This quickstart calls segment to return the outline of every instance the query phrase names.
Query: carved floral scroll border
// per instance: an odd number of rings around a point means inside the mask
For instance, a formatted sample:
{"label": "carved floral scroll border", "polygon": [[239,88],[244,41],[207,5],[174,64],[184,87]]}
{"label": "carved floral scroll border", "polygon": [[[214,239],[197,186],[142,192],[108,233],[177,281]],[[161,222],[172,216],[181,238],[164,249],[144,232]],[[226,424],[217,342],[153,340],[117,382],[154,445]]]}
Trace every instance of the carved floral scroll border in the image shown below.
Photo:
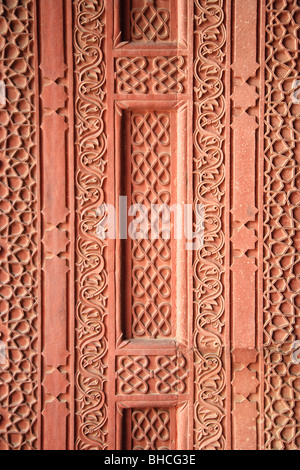
{"label": "carved floral scroll border", "polygon": [[77,301],[76,317],[77,325],[77,367],[76,380],[77,396],[76,400],[77,424],[76,433],[77,437],[76,450],[105,450],[107,446],[107,411],[106,388],[107,348],[106,320],[107,310],[107,284],[106,245],[96,236],[97,222],[96,210],[105,200],[106,158],[107,143],[104,118],[106,110],[106,68],[104,50],[106,10],[104,0],[87,1],[83,0],[74,0],[74,45],[76,86],[75,113],[77,159],[76,184],[77,216]]}
{"label": "carved floral scroll border", "polygon": [[194,332],[195,366],[195,439],[194,446],[196,450],[225,449],[225,439],[223,426],[225,390],[224,349],[224,295],[223,291],[224,273],[224,258],[225,240],[223,224],[223,218],[225,199],[224,189],[225,171],[224,138],[225,97],[223,80],[225,60],[224,47],[226,40],[224,0],[195,0],[195,51],[194,74],[195,106],[194,155],[194,204],[203,204],[205,208],[205,225],[206,233],[203,246],[196,254],[194,261]]}

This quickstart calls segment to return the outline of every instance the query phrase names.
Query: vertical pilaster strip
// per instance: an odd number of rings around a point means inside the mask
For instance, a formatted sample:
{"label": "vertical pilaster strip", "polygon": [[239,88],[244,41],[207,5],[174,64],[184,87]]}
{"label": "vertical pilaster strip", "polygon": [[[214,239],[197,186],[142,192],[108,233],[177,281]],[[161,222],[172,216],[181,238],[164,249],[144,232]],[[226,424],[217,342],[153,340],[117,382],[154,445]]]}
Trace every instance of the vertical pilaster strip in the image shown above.
{"label": "vertical pilaster strip", "polygon": [[77,353],[76,372],[76,450],[105,450],[107,446],[107,334],[106,330],[107,304],[107,242],[99,240],[96,232],[99,221],[97,210],[99,206],[106,203],[106,187],[107,147],[105,119],[107,106],[106,101],[106,60],[105,53],[106,15],[106,2],[102,0],[87,2],[83,0],[74,0],[74,58],[75,80],[76,178],[76,208],[77,212],[76,257],[76,347]]}
{"label": "vertical pilaster strip", "polygon": [[299,299],[300,283],[299,253],[300,249],[299,176],[300,160],[299,135],[300,104],[299,95],[299,50],[300,6],[298,0],[282,1],[267,0],[266,9],[266,60],[265,75],[266,85],[265,122],[264,229],[264,323],[265,399],[265,449],[270,450],[300,450],[300,420],[299,405],[300,401],[299,382],[300,370],[299,349],[300,303]]}
{"label": "vertical pilaster strip", "polygon": [[71,13],[67,0],[40,0],[38,4],[39,30],[40,95],[41,103],[40,129],[41,155],[41,203],[42,221],[41,225],[42,247],[41,274],[43,306],[42,313],[42,423],[42,441],[41,446],[43,450],[61,450],[72,449],[72,413],[74,397],[74,384],[72,362],[73,349],[72,340],[72,333],[74,329],[73,314],[74,310],[73,299],[74,284],[73,279],[74,263],[72,263],[74,244],[71,233],[75,225],[71,226],[72,192],[74,175],[73,170],[73,148],[69,139],[72,128],[72,96],[69,88],[70,82],[73,78],[72,63],[68,62],[66,52],[71,45],[66,25],[71,22]]}
{"label": "vertical pilaster strip", "polygon": [[[39,88],[39,63],[38,24],[37,1],[35,0],[33,3],[34,19],[34,34],[36,38],[34,45],[34,68],[37,72],[35,75],[35,94],[36,98],[35,113],[36,137],[36,145],[37,153],[36,157],[37,185],[37,229],[37,293],[38,299],[42,299],[41,270],[42,261],[41,236],[41,200],[40,196],[41,192],[41,176],[40,139],[40,134],[39,130],[40,126]],[[37,378],[38,382],[37,393],[37,449],[41,450],[42,411],[42,339],[42,302],[38,302],[37,311],[37,331],[39,332],[37,340]]]}
{"label": "vertical pilaster strip", "polygon": [[202,204],[205,212],[204,245],[195,253],[194,264],[194,339],[195,361],[195,385],[194,446],[196,450],[225,449],[225,428],[224,424],[226,389],[225,358],[225,334],[224,267],[225,245],[224,222],[225,190],[225,96],[224,87],[225,65],[225,54],[227,35],[225,23],[225,2],[221,0],[195,0],[195,48],[194,71],[195,106],[194,113],[194,204]]}
{"label": "vertical pilaster strip", "polygon": [[[226,450],[232,450],[232,402],[231,398],[232,392],[231,381],[232,383],[231,372],[231,299],[230,288],[231,274],[230,269],[231,261],[230,257],[231,243],[230,239],[231,235],[230,231],[231,213],[231,195],[232,187],[231,178],[227,176],[225,180],[225,212],[224,216],[225,236],[225,252],[228,254],[225,258],[225,342],[226,384],[226,406],[225,410],[226,418]],[[227,40],[226,45],[226,64],[225,87],[226,108],[227,112],[225,116],[225,167],[226,175],[231,175],[231,158],[232,154],[231,149],[231,81],[232,47],[232,41]],[[232,0],[226,1],[226,19],[227,31],[231,37],[232,27]]]}
{"label": "vertical pilaster strip", "polygon": [[260,160],[259,131],[260,106],[259,95],[262,71],[259,67],[260,51],[258,43],[264,32],[259,30],[261,3],[255,0],[234,0],[232,11],[233,21],[232,28],[233,38],[232,93],[232,142],[231,179],[233,183],[231,199],[231,288],[231,307],[232,329],[231,339],[232,349],[232,417],[232,446],[234,450],[256,450],[258,446],[258,420],[260,404],[259,386],[260,342],[257,332],[259,315],[257,311],[259,276],[258,270],[259,258],[259,220],[257,195],[259,191]]}
{"label": "vertical pilaster strip", "polygon": [[264,450],[264,422],[265,418],[264,401],[264,369],[264,359],[263,344],[264,330],[263,332],[264,316],[263,306],[264,304],[264,249],[264,162],[265,158],[264,153],[264,123],[265,101],[265,58],[266,36],[265,32],[266,20],[266,5],[265,2],[261,4],[260,12],[260,20],[259,24],[260,32],[259,37],[260,65],[261,71],[259,88],[260,92],[259,117],[259,130],[258,143],[259,149],[258,172],[257,182],[258,212],[258,270],[257,274],[258,278],[257,293],[257,340],[259,355],[259,382],[260,384],[258,392],[259,414],[258,425],[258,450]]}
{"label": "vertical pilaster strip", "polygon": [[37,72],[34,51],[36,42],[35,31],[36,19],[33,1],[0,2],[1,27],[0,32],[0,166],[0,325],[1,356],[0,371],[0,450],[38,450],[38,323],[38,228],[37,207],[38,191],[36,131],[35,111],[37,106],[35,73]]}

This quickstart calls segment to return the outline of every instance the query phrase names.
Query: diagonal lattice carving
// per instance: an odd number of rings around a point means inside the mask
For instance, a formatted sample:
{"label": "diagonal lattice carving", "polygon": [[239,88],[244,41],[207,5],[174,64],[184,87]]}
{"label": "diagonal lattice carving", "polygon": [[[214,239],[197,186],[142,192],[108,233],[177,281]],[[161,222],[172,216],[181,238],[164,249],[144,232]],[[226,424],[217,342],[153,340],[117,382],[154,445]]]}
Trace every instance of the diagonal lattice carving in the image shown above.
{"label": "diagonal lattice carving", "polygon": [[162,153],[154,157],[151,162],[147,157],[147,153],[146,155],[141,152],[134,152],[132,156],[133,162],[133,175],[132,173],[133,182],[138,185],[145,183],[147,183],[151,188],[157,184],[162,186],[166,186],[170,184],[170,174],[169,170],[170,164],[170,155],[167,153]]}
{"label": "diagonal lattice carving", "polygon": [[186,369],[186,359],[182,355],[170,357],[162,356],[157,358],[157,368],[155,372],[158,382],[156,388],[158,393],[184,393],[186,389],[186,382],[185,382],[189,375],[188,371]]}
{"label": "diagonal lattice carving", "polygon": [[166,93],[183,93],[184,91],[183,83],[186,78],[186,73],[184,69],[185,61],[183,57],[180,56],[176,57],[169,58],[161,57],[157,57],[154,61],[154,69],[152,75],[155,81],[154,88],[155,93],[165,94]]}
{"label": "diagonal lattice carving", "polygon": [[166,266],[162,266],[154,270],[151,265],[145,269],[139,267],[135,267],[133,271],[133,277],[134,281],[133,286],[133,292],[135,296],[139,298],[141,297],[148,296],[150,299],[159,296],[165,299],[169,298],[171,293],[170,291],[170,287],[171,269]]}
{"label": "diagonal lattice carving", "polygon": [[120,392],[127,395],[137,393],[145,394],[150,393],[164,394],[173,393],[185,393],[187,386],[187,380],[189,373],[186,366],[187,362],[185,357],[180,354],[172,356],[159,356],[155,357],[143,356],[134,357],[130,356],[126,356],[118,358],[116,377]]}
{"label": "diagonal lattice carving", "polygon": [[138,393],[146,394],[149,390],[148,381],[151,377],[151,374],[148,368],[149,364],[149,359],[145,356],[141,357],[121,357],[119,361],[118,366],[117,376],[120,380],[120,391],[125,394]]}
{"label": "diagonal lattice carving", "polygon": [[123,93],[129,94],[133,93],[144,94],[148,92],[148,88],[146,83],[149,77],[149,75],[145,69],[148,63],[147,59],[140,57],[134,58],[119,58],[116,62],[116,70],[117,88],[117,92],[122,94]]}
{"label": "diagonal lattice carving", "polygon": [[137,114],[133,115],[132,122],[132,142],[134,146],[140,146],[145,145],[148,151],[153,151],[158,144],[164,147],[170,145],[170,132],[169,134],[170,120],[168,114],[158,114],[155,112],[151,113],[141,114]]}
{"label": "diagonal lattice carving", "polygon": [[[171,259],[170,234],[158,229],[156,238],[152,236],[150,223],[144,238],[139,237],[132,241],[132,295],[133,299],[132,314],[133,319],[132,326],[133,334],[138,337],[165,337],[171,335]],[[152,205],[166,206],[170,204],[171,198],[170,187],[171,183],[170,160],[170,116],[165,113],[158,114],[154,111],[143,114],[133,114],[131,119],[132,125],[132,147],[131,162],[132,174],[131,178],[132,186],[132,204],[140,204],[144,206],[150,215]],[[161,220],[164,214],[156,214],[157,221]]]}
{"label": "diagonal lattice carving", "polygon": [[120,94],[145,94],[149,93],[158,94],[184,93],[186,89],[187,71],[186,60],[183,56],[163,57],[163,56],[152,58],[139,56],[141,57],[122,57],[117,59],[115,65],[116,91]]}
{"label": "diagonal lattice carving", "polygon": [[169,24],[170,18],[170,14],[168,10],[163,8],[156,8],[153,1],[147,1],[142,9],[134,8],[131,12],[131,34],[132,40],[139,41],[145,41],[162,42],[168,40],[170,36]]}
{"label": "diagonal lattice carving", "polygon": [[136,302],[133,307],[133,324],[132,326],[134,334],[139,337],[149,336],[155,338],[159,336],[167,337],[171,335],[171,303],[161,303],[155,307],[152,302],[142,303]]}
{"label": "diagonal lattice carving", "polygon": [[171,252],[170,247],[168,241],[161,238],[154,240],[150,240],[145,238],[141,238],[137,240],[133,249],[133,255],[136,260],[141,261],[146,260],[150,262],[153,258],[153,251],[155,256],[162,260],[166,261],[170,260],[171,256]]}
{"label": "diagonal lattice carving", "polygon": [[132,446],[133,450],[170,450],[170,412],[167,410],[163,410],[152,408],[146,409],[132,410]]}

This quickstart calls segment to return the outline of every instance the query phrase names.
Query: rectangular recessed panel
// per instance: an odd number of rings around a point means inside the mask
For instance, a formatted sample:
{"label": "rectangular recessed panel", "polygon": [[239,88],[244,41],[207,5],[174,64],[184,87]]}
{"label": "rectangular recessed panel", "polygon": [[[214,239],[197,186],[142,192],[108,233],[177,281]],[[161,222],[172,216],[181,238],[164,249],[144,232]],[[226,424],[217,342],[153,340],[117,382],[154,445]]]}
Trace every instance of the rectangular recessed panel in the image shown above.
{"label": "rectangular recessed panel", "polygon": [[[188,293],[188,286],[192,290],[191,272],[192,266],[192,254],[187,252],[184,225],[186,204],[192,204],[192,193],[188,186],[192,179],[192,97],[193,93],[191,53],[193,7],[185,0],[116,0],[108,25],[108,48],[111,53],[107,74],[115,79],[108,84],[108,141],[109,203],[116,203],[116,241],[109,242],[110,253],[115,253],[115,258],[110,258],[109,281],[111,295],[109,299],[109,318],[115,322],[114,342],[110,342],[109,352],[110,378],[115,381],[114,394],[110,396],[109,446],[128,450],[185,449],[192,447],[192,434],[187,431],[192,424],[193,375],[191,369],[191,327],[192,295]],[[191,37],[188,42],[188,23]]]}
{"label": "rectangular recessed panel", "polygon": [[130,47],[156,47],[166,47],[176,43],[183,47],[187,47],[187,0],[182,0],[116,0],[114,7],[114,45],[116,48],[129,46]]}
{"label": "rectangular recessed panel", "polygon": [[151,41],[157,43],[170,41],[171,35],[170,22],[171,24],[171,1],[169,0],[148,1],[140,0],[130,0],[130,24],[131,22],[130,34],[131,42],[142,41],[146,42]]}
{"label": "rectangular recessed panel", "polygon": [[[172,311],[172,265],[170,232],[159,226],[159,219],[153,220],[154,206],[171,205],[172,193],[171,136],[170,113],[157,111],[150,112],[132,112],[130,126],[131,142],[131,203],[138,210],[137,205],[141,207],[140,217],[146,216],[145,227],[139,226],[141,232],[132,235],[138,239],[131,239],[132,267],[131,265],[131,293],[132,337],[170,337],[172,333],[171,319]],[[157,229],[154,240],[153,237],[152,228]],[[156,227],[150,226],[154,222]],[[151,224],[148,222],[151,215]]]}
{"label": "rectangular recessed panel", "polygon": [[176,426],[176,410],[174,406],[162,405],[156,406],[139,403],[127,409],[122,409],[122,417],[120,422],[121,430],[121,444],[120,446],[122,450],[148,450],[174,450]]}
{"label": "rectangular recessed panel", "polygon": [[160,0],[151,2],[143,0],[124,0],[119,2],[119,12],[116,8],[115,15],[121,17],[117,19],[120,21],[120,31],[123,41],[127,41],[135,43],[151,42],[154,43],[163,43],[170,42],[172,37],[171,20],[172,7],[171,3],[175,4],[176,2],[168,0]]}
{"label": "rectangular recessed panel", "polygon": [[174,189],[174,176],[176,172],[176,151],[174,147],[174,138],[176,141],[176,113],[168,110],[158,111],[154,108],[147,111],[140,108],[124,112],[122,124],[124,139],[121,151],[120,174],[122,195],[127,197],[127,207],[129,215],[127,240],[122,241],[120,257],[122,263],[120,288],[122,317],[126,338],[146,339],[171,338],[176,336],[176,278],[174,274],[176,267],[176,257],[171,255],[176,253],[173,225],[173,218],[170,209],[175,200]]}

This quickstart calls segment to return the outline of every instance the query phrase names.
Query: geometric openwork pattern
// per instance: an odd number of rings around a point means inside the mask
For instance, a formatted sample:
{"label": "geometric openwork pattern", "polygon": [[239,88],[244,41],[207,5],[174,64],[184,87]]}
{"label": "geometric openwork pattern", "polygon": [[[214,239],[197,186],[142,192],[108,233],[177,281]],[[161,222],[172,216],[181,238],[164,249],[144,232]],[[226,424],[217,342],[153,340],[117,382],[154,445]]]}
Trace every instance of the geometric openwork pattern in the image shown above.
{"label": "geometric openwork pattern", "polygon": [[131,12],[131,36],[133,41],[143,41],[162,42],[168,40],[170,32],[169,28],[170,12],[164,8],[156,8],[154,0],[144,0],[144,6],[141,8],[134,8]]}
{"label": "geometric openwork pattern", "polygon": [[35,114],[34,47],[33,38],[34,24],[33,1],[3,1],[0,5],[0,78],[6,97],[0,106],[0,238],[0,340],[4,343],[6,360],[0,364],[0,449],[33,450],[37,448],[37,413],[38,407],[37,316],[38,303],[37,266],[37,199],[35,129],[34,120]]}
{"label": "geometric openwork pattern", "polygon": [[299,76],[299,46],[300,8],[298,0],[292,0],[286,9],[286,2],[267,1],[266,83],[265,155],[265,203],[264,284],[264,343],[265,365],[265,446],[271,450],[300,450],[300,421],[299,414],[300,392],[300,365],[292,362],[293,344],[299,337],[300,300],[299,296],[300,286],[300,261],[299,254],[300,248],[299,229],[300,225],[299,198],[300,185],[299,174],[300,157],[299,150],[299,125],[300,103],[293,100],[293,88]]}
{"label": "geometric openwork pattern", "polygon": [[170,413],[168,409],[163,409],[149,408],[147,409],[133,409],[131,417],[132,421],[132,427],[131,431],[132,439],[132,450],[170,450]]}
{"label": "geometric openwork pattern", "polygon": [[[131,146],[132,152],[131,157],[132,179],[132,204],[138,204],[143,206],[145,220],[145,224],[141,224],[141,234],[137,233],[136,239],[132,241],[132,313],[133,317],[132,332],[134,337],[166,337],[171,335],[171,262],[170,231],[161,226],[162,214],[157,214],[155,228],[147,223],[151,210],[151,205],[169,205],[171,201],[170,186],[171,182],[170,161],[170,118],[168,114],[150,112],[143,114],[132,114],[131,123],[132,142]],[[153,227],[156,231],[156,237],[151,234]]]}

